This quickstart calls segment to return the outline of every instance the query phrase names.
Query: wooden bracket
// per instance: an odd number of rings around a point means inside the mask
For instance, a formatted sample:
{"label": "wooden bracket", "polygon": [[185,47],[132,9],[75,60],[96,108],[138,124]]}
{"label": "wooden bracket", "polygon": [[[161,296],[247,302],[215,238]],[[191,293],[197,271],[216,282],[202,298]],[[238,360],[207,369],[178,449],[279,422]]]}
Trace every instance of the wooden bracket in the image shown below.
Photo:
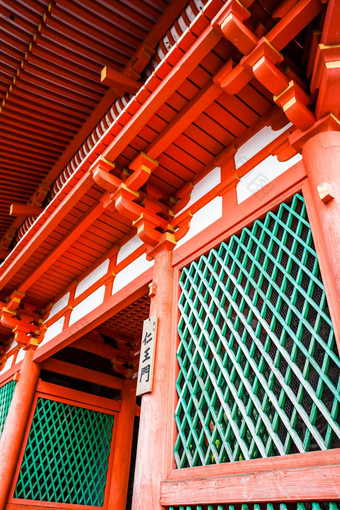
{"label": "wooden bracket", "polygon": [[38,344],[41,332],[36,324],[38,320],[38,316],[35,312],[35,307],[31,305],[27,304],[20,306],[22,300],[25,294],[14,290],[5,303],[1,303],[0,310],[0,324],[13,332],[15,341],[21,346],[25,346]]}
{"label": "wooden bracket", "polygon": [[7,299],[6,302],[6,309],[11,311],[12,312],[16,310],[19,306],[21,302],[25,295],[25,293],[19,292],[15,289]]}
{"label": "wooden bracket", "polygon": [[158,162],[141,152],[131,163],[128,168],[133,172],[124,179],[121,179],[108,172],[115,166],[102,158],[97,163],[93,170],[93,177],[95,182],[109,193],[105,194],[102,200],[104,207],[110,207],[114,206],[117,211],[131,220],[133,225],[137,228],[137,234],[144,243],[149,246],[155,246],[159,241],[162,234],[172,230],[169,220],[173,217],[172,211],[163,203],[159,202],[156,196],[151,193],[151,197],[139,191],[147,182],[153,170],[158,166]]}
{"label": "wooden bracket", "polygon": [[166,249],[169,250],[173,250],[173,249],[176,245],[176,241],[175,236],[173,233],[165,232],[165,233],[161,235],[159,242],[154,246],[148,246],[146,254],[146,259],[150,260],[154,259],[157,254],[162,250]]}
{"label": "wooden bracket", "polygon": [[255,48],[257,44],[257,37],[253,34],[251,30],[247,28],[243,21],[249,19],[251,14],[246,7],[236,0],[228,0],[222,14],[213,26],[218,30],[221,31],[223,36],[236,47],[239,51],[245,55],[247,54]]}
{"label": "wooden bracket", "polygon": [[315,121],[315,118],[308,106],[311,102],[311,100],[307,93],[302,90],[300,86],[293,81],[291,81],[287,87],[279,95],[274,98],[275,103],[281,107],[289,120],[299,129],[303,131],[307,129],[313,125]]}
{"label": "wooden bracket", "polygon": [[176,218],[173,220],[172,225],[174,229],[175,238],[177,242],[185,236],[188,231],[190,227],[190,223],[193,216],[193,215],[189,209],[185,211]]}
{"label": "wooden bracket", "polygon": [[331,113],[337,117],[339,117],[340,111],[339,97],[340,83],[340,44],[332,45],[318,44],[311,82],[311,88],[312,92],[318,91],[318,95],[315,112],[318,119],[329,113]]}
{"label": "wooden bracket", "polygon": [[38,216],[44,210],[42,209],[44,208],[33,205],[28,204],[12,203],[10,207],[10,212],[8,213],[12,216],[18,216],[31,217]]}
{"label": "wooden bracket", "polygon": [[297,130],[289,136],[289,140],[290,144],[296,151],[301,152],[304,145],[308,140],[319,133],[329,131],[340,131],[340,122],[333,114],[329,114],[316,121],[314,125],[305,131]]}
{"label": "wooden bracket", "polygon": [[323,183],[317,186],[318,193],[320,198],[322,202],[326,204],[334,199],[334,191],[332,190],[332,186],[328,183],[327,182],[323,182]]}
{"label": "wooden bracket", "polygon": [[105,66],[101,72],[101,83],[115,89],[119,92],[124,93],[128,92],[133,94],[137,93],[141,86],[142,85],[131,78],[115,70],[108,66]]}
{"label": "wooden bracket", "polygon": [[172,209],[175,214],[177,213],[187,205],[190,200],[191,196],[191,193],[194,187],[193,183],[189,181],[179,190],[171,200],[172,202]]}

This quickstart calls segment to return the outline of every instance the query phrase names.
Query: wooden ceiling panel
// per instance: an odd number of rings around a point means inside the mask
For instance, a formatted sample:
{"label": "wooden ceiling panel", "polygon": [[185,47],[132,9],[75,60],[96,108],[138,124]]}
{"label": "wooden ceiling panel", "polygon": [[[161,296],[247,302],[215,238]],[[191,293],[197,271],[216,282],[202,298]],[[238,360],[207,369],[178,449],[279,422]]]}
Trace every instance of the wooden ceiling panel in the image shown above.
{"label": "wooden ceiling panel", "polygon": [[[100,83],[100,71],[105,66],[111,66],[120,72],[127,66],[144,40],[154,29],[170,1],[131,1],[57,0],[51,3],[47,0],[3,0],[1,7],[0,35],[2,43],[0,81],[0,134],[4,142],[0,148],[0,178],[4,180],[9,173],[13,173],[11,183],[21,191],[20,203],[27,203],[40,182],[47,176],[79,130],[103,99],[109,88]],[[8,215],[8,203],[12,202],[7,195],[0,196],[0,237],[4,236],[13,221]],[[20,170],[28,161],[31,171],[25,176]],[[163,19],[160,28],[159,38],[168,28]],[[88,132],[84,131],[84,138],[92,131],[89,123]],[[17,195],[13,192],[12,201],[17,200]],[[31,179],[30,184],[25,177],[29,175]],[[20,172],[13,172],[16,167]]]}

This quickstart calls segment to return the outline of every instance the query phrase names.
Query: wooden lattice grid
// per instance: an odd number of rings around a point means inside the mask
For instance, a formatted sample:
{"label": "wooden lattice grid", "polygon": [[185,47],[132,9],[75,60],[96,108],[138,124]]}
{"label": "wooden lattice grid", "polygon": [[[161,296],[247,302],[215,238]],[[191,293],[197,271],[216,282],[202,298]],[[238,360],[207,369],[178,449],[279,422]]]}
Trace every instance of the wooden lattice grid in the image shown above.
{"label": "wooden lattice grid", "polygon": [[180,318],[178,329],[180,340],[178,351],[179,374],[176,385],[179,399],[175,417],[178,431],[175,453],[177,467],[188,467],[274,456],[338,447],[340,443],[339,410],[339,382],[340,364],[333,329],[303,197],[297,193],[290,203],[283,203],[276,212],[269,212],[263,220],[257,220],[251,226],[183,269],[180,280],[181,294],[179,302]]}

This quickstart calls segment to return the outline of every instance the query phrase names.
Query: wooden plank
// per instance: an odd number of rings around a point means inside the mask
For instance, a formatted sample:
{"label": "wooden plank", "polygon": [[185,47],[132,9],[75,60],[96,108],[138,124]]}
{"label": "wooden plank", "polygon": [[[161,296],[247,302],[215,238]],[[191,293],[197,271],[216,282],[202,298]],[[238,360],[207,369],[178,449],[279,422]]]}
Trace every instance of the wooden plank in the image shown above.
{"label": "wooden plank", "polygon": [[219,40],[221,36],[213,28],[209,23],[207,28],[203,31],[201,35],[189,50],[187,50],[183,57],[167,76],[161,82],[158,87],[157,94],[148,98],[134,118],[134,122],[129,124],[122,129],[104,152],[104,156],[111,161],[114,161],[117,157],[138,133],[141,128],[170,96],[179,84],[183,82],[196,67],[200,61],[204,58]]}
{"label": "wooden plank", "polygon": [[101,203],[94,205],[88,213],[85,219],[81,219],[74,229],[71,230],[68,234],[43,262],[40,266],[33,271],[33,272],[19,288],[19,292],[25,292],[59,257],[86,229],[102,212],[103,208]]}
{"label": "wooden plank", "polygon": [[137,278],[118,292],[106,299],[102,304],[97,307],[83,318],[65,329],[53,339],[35,351],[35,361],[40,362],[44,361],[47,357],[51,356],[56,352],[69,345],[110,318],[115,314],[119,312],[124,308],[145,295],[148,291],[147,285],[150,281],[152,276],[152,267],[143,274]]}
{"label": "wooden plank", "polygon": [[210,81],[203,89],[199,90],[191,101],[185,105],[181,111],[155,139],[150,145],[147,151],[148,155],[153,158],[157,158],[172,142],[174,140],[200,115],[202,110],[221,94],[220,88]]}
{"label": "wooden plank", "polygon": [[82,505],[72,505],[60,503],[52,503],[41,501],[32,501],[16,498],[11,500],[6,506],[6,510],[31,510],[35,508],[50,510],[62,509],[69,510],[102,510],[103,507],[92,506]]}
{"label": "wooden plank", "polygon": [[127,361],[131,360],[131,356],[109,345],[96,341],[89,340],[85,337],[80,339],[73,344],[72,343],[72,347],[77,349],[97,355],[103,358],[111,360],[116,357],[119,357]]}
{"label": "wooden plank", "polygon": [[115,389],[123,389],[123,380],[113,376],[96,371],[91,369],[85,368],[79,366],[73,365],[69,363],[54,359],[51,358],[43,362],[42,367],[45,370],[77,379],[82,380],[110,388]]}
{"label": "wooden plank", "polygon": [[[339,457],[340,449],[331,451],[307,454],[291,455],[283,457],[236,462],[236,466],[228,464],[172,471],[169,478],[161,483],[161,506],[229,503],[301,501],[312,500],[339,499],[340,468]],[[178,480],[176,475],[183,470],[187,473],[180,473]],[[189,477],[184,479],[185,474]]]}
{"label": "wooden plank", "polygon": [[117,400],[110,399],[96,395],[92,395],[81,391],[68,388],[40,380],[38,384],[37,391],[41,396],[48,397],[52,397],[52,399],[59,398],[63,400],[69,400],[79,404],[81,404],[102,410],[108,410],[120,412],[121,402]]}
{"label": "wooden plank", "polygon": [[127,76],[115,70],[108,66],[105,66],[101,72],[101,82],[105,85],[113,87],[118,91],[123,93],[128,92],[135,94],[143,84],[138,83]]}

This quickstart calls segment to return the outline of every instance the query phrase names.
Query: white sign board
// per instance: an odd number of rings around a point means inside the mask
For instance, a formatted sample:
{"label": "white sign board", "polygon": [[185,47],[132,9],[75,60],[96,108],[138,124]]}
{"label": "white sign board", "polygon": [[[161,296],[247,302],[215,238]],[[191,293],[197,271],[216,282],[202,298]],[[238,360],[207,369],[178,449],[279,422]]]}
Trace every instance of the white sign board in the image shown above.
{"label": "white sign board", "polygon": [[140,357],[138,375],[136,395],[138,396],[152,391],[154,365],[155,351],[157,327],[157,317],[152,317],[145,320],[143,324],[143,330],[141,344]]}

